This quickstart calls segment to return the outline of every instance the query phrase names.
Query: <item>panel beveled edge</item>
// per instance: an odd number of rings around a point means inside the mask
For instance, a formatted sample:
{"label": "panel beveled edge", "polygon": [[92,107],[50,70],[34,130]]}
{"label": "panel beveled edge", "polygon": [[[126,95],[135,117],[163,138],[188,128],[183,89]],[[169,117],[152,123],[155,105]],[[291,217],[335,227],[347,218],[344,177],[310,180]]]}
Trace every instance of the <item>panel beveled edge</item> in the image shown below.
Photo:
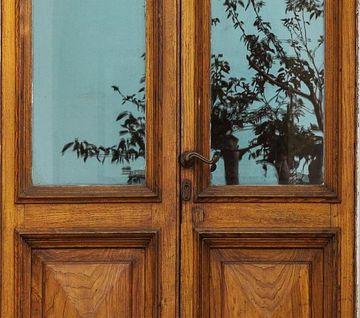
{"label": "panel beveled edge", "polygon": [[96,186],[35,186],[32,182],[32,94],[32,0],[16,0],[16,86],[17,104],[15,132],[16,136],[16,150],[15,203],[51,203],[75,201],[79,203],[96,202],[161,202],[162,143],[162,75],[164,66],[161,57],[163,53],[162,42],[162,25],[163,19],[162,0],[146,0],[146,52],[147,56],[146,63],[146,108],[146,184],[139,186],[122,185]]}
{"label": "panel beveled edge", "polygon": [[[197,290],[195,302],[197,305],[199,315],[207,311],[208,307],[207,298],[208,294],[204,286],[208,283],[208,279],[210,262],[210,251],[215,250],[240,249],[273,250],[276,256],[276,252],[282,249],[289,251],[294,250],[302,250],[306,253],[311,250],[319,250],[322,257],[323,285],[323,293],[322,297],[324,313],[327,313],[326,317],[335,317],[337,313],[338,304],[340,300],[338,290],[338,277],[340,269],[339,250],[339,240],[340,228],[302,229],[270,229],[232,228],[219,230],[210,228],[206,229],[194,228],[196,243],[198,247],[196,257],[194,262],[196,286]],[[311,264],[317,261],[314,255]]]}
{"label": "panel beveled edge", "polygon": [[158,301],[158,291],[160,290],[159,273],[159,243],[160,229],[93,229],[89,230],[75,229],[34,229],[30,230],[24,229],[15,229],[15,292],[16,298],[15,317],[30,317],[31,311],[30,300],[31,302],[31,291],[32,275],[31,270],[33,258],[33,250],[49,250],[54,249],[63,250],[76,248],[79,249],[104,249],[113,248],[126,249],[130,248],[143,250],[145,255],[145,265],[152,267],[148,273],[152,278],[145,277],[146,285],[152,282],[152,293],[146,292],[146,297],[152,297],[153,316],[156,318],[159,310]]}
{"label": "panel beveled edge", "polygon": [[[341,181],[340,167],[341,139],[347,134],[345,129],[339,130],[340,124],[341,97],[344,93],[340,80],[342,66],[340,61],[342,36],[341,37],[342,13],[342,6],[346,6],[345,3],[334,0],[325,1],[325,103],[325,124],[324,145],[325,151],[324,162],[325,169],[323,185],[290,186],[212,186],[210,183],[209,168],[204,165],[196,165],[195,178],[195,202],[318,202],[341,203],[340,195]],[[211,0],[196,1],[196,55],[194,59],[197,64],[195,78],[195,100],[199,101],[196,108],[196,115],[197,129],[194,131],[197,149],[203,154],[208,155],[210,147],[206,141],[210,141],[210,124],[203,125],[199,123],[210,123],[210,60],[211,52],[210,39],[211,29],[210,22]]]}

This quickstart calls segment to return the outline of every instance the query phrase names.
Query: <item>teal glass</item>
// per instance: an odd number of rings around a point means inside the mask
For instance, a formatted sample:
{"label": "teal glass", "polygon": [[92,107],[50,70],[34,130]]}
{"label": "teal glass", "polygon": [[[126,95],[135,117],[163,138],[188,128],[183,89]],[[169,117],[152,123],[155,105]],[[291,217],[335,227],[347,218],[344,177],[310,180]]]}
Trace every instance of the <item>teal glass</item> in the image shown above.
{"label": "teal glass", "polygon": [[33,95],[32,112],[32,180],[35,185],[122,185],[145,183],[145,56],[146,47],[145,30],[146,26],[145,11],[145,0],[32,0]]}
{"label": "teal glass", "polygon": [[324,104],[325,90],[324,67],[324,0],[211,0],[211,104],[212,108],[211,121],[211,152],[221,152],[221,159],[211,177],[212,185],[299,185],[322,184],[324,172]]}

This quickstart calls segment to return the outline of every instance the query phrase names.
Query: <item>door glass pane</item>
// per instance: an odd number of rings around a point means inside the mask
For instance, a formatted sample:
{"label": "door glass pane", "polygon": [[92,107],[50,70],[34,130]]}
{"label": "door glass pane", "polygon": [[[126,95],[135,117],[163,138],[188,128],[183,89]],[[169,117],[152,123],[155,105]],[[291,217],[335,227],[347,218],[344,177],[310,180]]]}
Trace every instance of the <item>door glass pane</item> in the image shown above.
{"label": "door glass pane", "polygon": [[145,45],[145,0],[32,0],[33,79],[32,176],[34,185],[81,185],[134,184],[143,183],[145,178]]}
{"label": "door glass pane", "polygon": [[211,37],[211,85],[212,105],[211,128],[211,144],[212,152],[218,151],[223,155],[217,168],[212,174],[212,184],[217,185],[231,184],[254,185],[303,184],[323,184],[324,166],[324,0],[212,0]]}

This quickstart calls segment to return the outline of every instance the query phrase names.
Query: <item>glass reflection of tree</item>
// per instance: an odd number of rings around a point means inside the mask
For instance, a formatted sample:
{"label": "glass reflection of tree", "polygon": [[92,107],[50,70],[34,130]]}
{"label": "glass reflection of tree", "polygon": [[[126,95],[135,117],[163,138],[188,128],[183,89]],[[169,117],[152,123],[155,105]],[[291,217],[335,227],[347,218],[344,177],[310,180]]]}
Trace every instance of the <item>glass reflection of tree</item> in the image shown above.
{"label": "glass reflection of tree", "polygon": [[[239,184],[239,161],[247,154],[261,164],[266,172],[269,164],[275,166],[280,184],[321,184],[323,180],[323,139],[324,123],[323,108],[324,74],[323,66],[316,63],[316,53],[323,45],[325,39],[321,35],[312,47],[307,32],[311,22],[323,17],[323,0],[286,0],[284,16],[281,20],[282,25],[288,34],[288,39],[282,40],[275,34],[271,26],[271,22],[265,21],[262,12],[266,2],[261,0],[220,0],[234,29],[240,33],[240,41],[247,51],[246,55],[248,66],[254,73],[253,78],[234,77],[230,75],[231,68],[229,62],[225,60],[223,54],[212,55],[211,73],[212,79],[212,148],[221,151],[224,160],[226,184]],[[244,149],[239,149],[235,132],[247,128],[253,130],[255,136]],[[307,114],[315,118],[315,122],[304,126],[304,119]],[[213,16],[212,23],[214,28],[223,21]],[[245,24],[241,17],[253,17],[253,23]],[[256,34],[246,31],[248,25],[255,26]],[[298,172],[301,164],[303,170],[308,167],[308,176]],[[272,97],[268,94],[273,91]],[[269,5],[274,3],[269,1]]]}
{"label": "glass reflection of tree", "polygon": [[[145,135],[146,131],[145,122],[145,75],[140,80],[141,87],[136,94],[127,95],[122,92],[118,86],[113,85],[112,88],[120,97],[122,106],[126,104],[136,108],[137,113],[144,114],[136,117],[135,112],[127,111],[121,111],[116,118],[120,126],[119,135],[120,137],[116,144],[111,146],[96,145],[84,140],[82,141],[77,138],[73,141],[66,144],[62,150],[62,154],[69,150],[74,151],[79,159],[80,157],[85,162],[90,158],[96,158],[100,163],[104,163],[107,158],[113,163],[118,163],[125,164],[140,158],[145,158]],[[140,170],[131,171],[131,167],[123,167],[123,174],[128,175],[128,184],[135,184],[144,183],[145,177],[144,171]],[[144,54],[141,58],[145,58]]]}
{"label": "glass reflection of tree", "polygon": [[[311,22],[323,17],[323,0],[286,0],[286,13],[281,21],[289,36],[286,40],[279,39],[272,29],[271,24],[262,17],[262,10],[265,5],[265,0],[218,0],[222,3],[228,19],[241,36],[240,41],[246,47],[248,67],[253,70],[254,76],[250,80],[243,77],[230,76],[231,67],[229,62],[225,60],[223,54],[214,54],[211,58],[211,90],[212,94],[211,149],[220,151],[224,162],[226,184],[239,184],[239,162],[246,154],[260,163],[266,172],[268,164],[276,168],[280,184],[321,184],[323,180],[323,143],[324,119],[323,112],[324,68],[316,63],[316,53],[323,45],[325,39],[321,35],[311,48],[308,36],[308,28]],[[132,112],[126,111],[120,113],[116,119],[120,125],[120,138],[116,145],[109,147],[99,146],[77,139],[65,145],[62,152],[72,149],[78,157],[86,161],[90,158],[96,158],[100,163],[110,158],[112,163],[124,163],[145,156],[145,117],[135,117]],[[145,114],[145,78],[142,78],[142,88],[134,95],[125,95],[117,86],[113,86],[114,91],[118,93],[123,104],[129,103]],[[234,133],[243,129],[252,129],[255,136],[245,148],[239,148],[237,138]],[[245,22],[240,19],[250,9],[254,17],[253,25],[257,28],[256,34],[247,33]],[[300,121],[308,113],[312,114],[316,120],[307,127]],[[302,169],[308,167],[308,181],[297,171],[302,163]],[[222,22],[214,16],[211,21],[213,27]],[[273,96],[269,96],[268,86],[275,87]],[[139,178],[129,178],[129,183],[139,182]]]}

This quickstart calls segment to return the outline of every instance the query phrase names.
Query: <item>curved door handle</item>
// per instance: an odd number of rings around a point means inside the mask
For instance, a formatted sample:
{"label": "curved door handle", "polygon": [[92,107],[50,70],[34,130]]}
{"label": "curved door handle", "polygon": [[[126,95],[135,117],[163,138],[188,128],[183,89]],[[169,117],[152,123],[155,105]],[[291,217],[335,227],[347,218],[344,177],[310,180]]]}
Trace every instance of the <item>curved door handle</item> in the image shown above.
{"label": "curved door handle", "polygon": [[199,160],[204,163],[210,165],[211,172],[215,171],[217,167],[216,163],[218,162],[220,158],[220,154],[219,152],[215,152],[212,158],[213,159],[208,159],[196,152],[192,151],[184,151],[180,156],[180,162],[183,168],[191,168],[194,164],[195,163],[195,159]]}

